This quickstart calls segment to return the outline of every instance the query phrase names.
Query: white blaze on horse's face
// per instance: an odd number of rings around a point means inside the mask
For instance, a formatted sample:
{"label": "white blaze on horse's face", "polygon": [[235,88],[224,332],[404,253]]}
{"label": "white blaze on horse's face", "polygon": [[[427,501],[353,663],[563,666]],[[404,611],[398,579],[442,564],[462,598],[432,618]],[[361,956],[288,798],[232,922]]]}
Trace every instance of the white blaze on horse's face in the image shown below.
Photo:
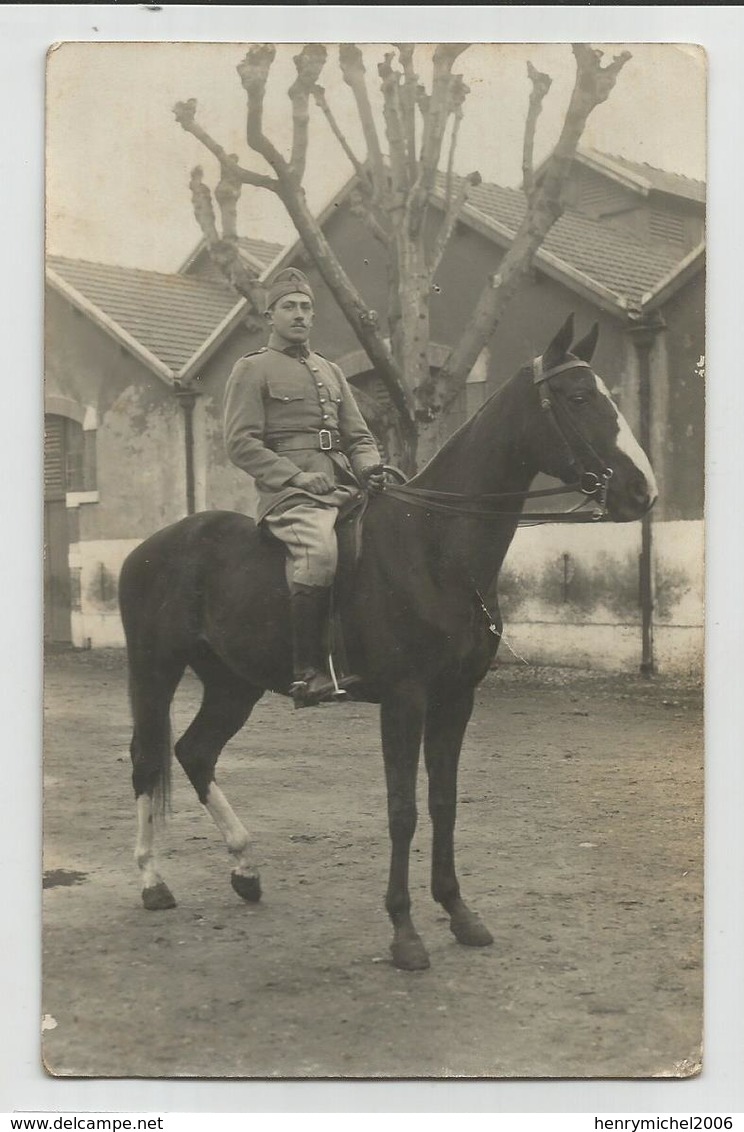
{"label": "white blaze on horse's face", "polygon": [[647,456],[635,438],[625,418],[618,408],[604,382],[597,374],[592,371],[598,390],[609,402],[616,416],[618,424],[618,433],[616,439],[616,446],[631,462],[643,476],[646,482],[650,505],[654,503],[658,496],[658,488],[654,473]]}

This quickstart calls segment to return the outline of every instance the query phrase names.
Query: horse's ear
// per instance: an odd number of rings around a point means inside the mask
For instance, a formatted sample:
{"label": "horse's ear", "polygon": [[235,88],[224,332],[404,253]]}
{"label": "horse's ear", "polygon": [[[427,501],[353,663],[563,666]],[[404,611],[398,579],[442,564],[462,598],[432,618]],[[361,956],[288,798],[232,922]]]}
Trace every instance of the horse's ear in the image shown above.
{"label": "horse's ear", "polygon": [[588,363],[592,358],[597,344],[599,333],[599,323],[595,322],[588,334],[571,348],[571,352],[577,357]]}
{"label": "horse's ear", "polygon": [[559,363],[565,356],[572,342],[574,331],[574,316],[572,312],[543,353],[543,364],[546,369]]}

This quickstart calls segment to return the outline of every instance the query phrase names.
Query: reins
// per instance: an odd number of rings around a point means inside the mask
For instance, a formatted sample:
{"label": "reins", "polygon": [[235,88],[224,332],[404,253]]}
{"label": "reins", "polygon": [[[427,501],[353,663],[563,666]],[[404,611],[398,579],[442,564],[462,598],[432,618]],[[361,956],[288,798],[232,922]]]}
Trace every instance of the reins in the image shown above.
{"label": "reins", "polygon": [[[563,417],[597,465],[600,471],[587,470],[568,439],[558,418],[548,379],[561,372],[577,368],[591,369],[588,363],[580,359],[574,359],[544,371],[542,356],[533,360],[533,384],[544,387],[540,392],[540,403],[568,456],[569,466],[576,470],[577,478],[575,482],[557,487],[523,492],[509,492],[490,494],[469,494],[441,491],[400,483],[386,486],[385,495],[404,503],[430,511],[460,516],[480,518],[518,517],[517,522],[521,526],[560,522],[595,522],[603,520],[607,516],[606,501],[609,481],[613,474],[612,469],[606,466],[591,444],[568,416]],[[580,493],[586,497],[576,507],[565,512],[527,512],[497,510],[497,506],[513,500],[521,504],[524,500],[571,494]],[[592,499],[597,507],[590,513],[581,511]]]}

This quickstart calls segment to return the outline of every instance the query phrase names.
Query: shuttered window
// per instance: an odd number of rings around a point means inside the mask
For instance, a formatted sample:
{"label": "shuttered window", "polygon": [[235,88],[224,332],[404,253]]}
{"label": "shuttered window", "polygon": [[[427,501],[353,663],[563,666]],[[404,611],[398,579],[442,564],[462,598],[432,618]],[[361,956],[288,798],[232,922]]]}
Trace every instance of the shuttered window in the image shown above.
{"label": "shuttered window", "polygon": [[70,418],[49,414],[45,418],[44,474],[45,500],[63,499],[67,492],[80,492],[96,490],[95,437],[95,430],[83,430],[81,424]]}
{"label": "shuttered window", "polygon": [[65,418],[49,415],[45,417],[44,470],[44,500],[56,500],[65,498],[66,488],[65,440]]}

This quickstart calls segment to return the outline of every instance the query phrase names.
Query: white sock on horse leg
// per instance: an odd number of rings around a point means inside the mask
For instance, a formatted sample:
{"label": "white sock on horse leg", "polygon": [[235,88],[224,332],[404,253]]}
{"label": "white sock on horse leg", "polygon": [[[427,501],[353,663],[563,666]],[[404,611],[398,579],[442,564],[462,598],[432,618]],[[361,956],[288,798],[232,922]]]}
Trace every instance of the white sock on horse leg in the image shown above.
{"label": "white sock on horse leg", "polygon": [[152,795],[142,794],[136,799],[137,819],[137,832],[134,857],[141,875],[144,888],[152,888],[163,882],[156,863],[153,805]]}
{"label": "white sock on horse leg", "polygon": [[257,869],[251,862],[249,854],[250,847],[247,831],[233,810],[221,789],[213,781],[209,787],[204,805],[222,834],[228,849],[235,862],[235,870],[242,875],[257,875]]}

